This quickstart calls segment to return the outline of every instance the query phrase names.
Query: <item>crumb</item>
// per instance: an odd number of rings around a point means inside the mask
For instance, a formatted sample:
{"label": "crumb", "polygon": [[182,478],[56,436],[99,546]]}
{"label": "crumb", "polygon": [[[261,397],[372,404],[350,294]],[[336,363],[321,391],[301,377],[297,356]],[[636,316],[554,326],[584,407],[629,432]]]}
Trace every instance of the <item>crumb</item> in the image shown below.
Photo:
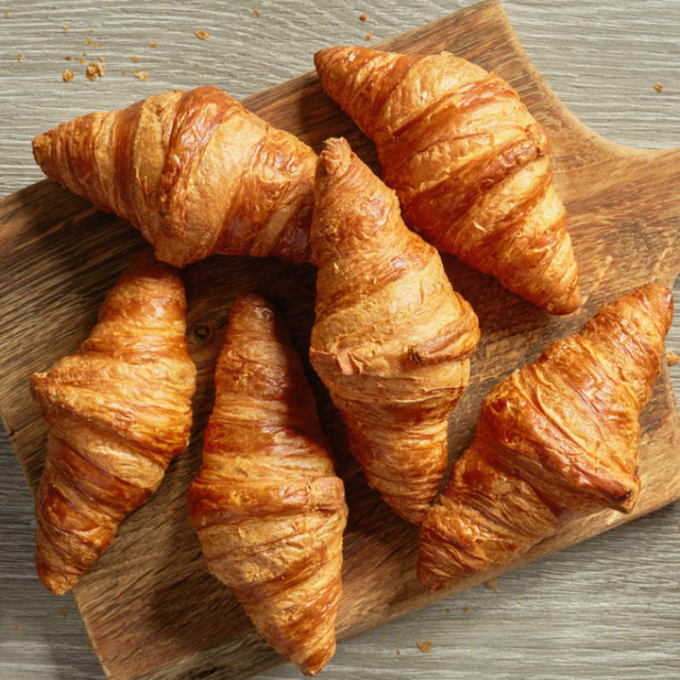
{"label": "crumb", "polygon": [[398,656],[400,655],[400,651],[398,648],[396,651],[396,655]]}
{"label": "crumb", "polygon": [[81,44],[84,46],[89,46],[93,44],[93,42],[92,38],[88,38]]}
{"label": "crumb", "polygon": [[126,75],[126,71],[122,70],[120,72],[121,76],[125,76]]}
{"label": "crumb", "polygon": [[16,61],[21,62],[23,62],[25,59],[24,55],[20,53],[16,55]]}
{"label": "crumb", "polygon": [[432,651],[432,643],[429,641],[418,641],[416,644],[419,650],[423,653],[428,653]]}
{"label": "crumb", "polygon": [[65,32],[68,32],[70,29],[70,25],[66,24],[65,23],[62,27]]}
{"label": "crumb", "polygon": [[49,20],[50,16],[49,18],[49,14],[46,13],[43,15],[45,19]]}
{"label": "crumb", "polygon": [[150,42],[150,48],[155,48],[159,47],[160,43],[158,41],[154,41]]}
{"label": "crumb", "polygon": [[451,609],[452,608],[446,607],[444,609],[445,614],[446,613],[450,613]]}
{"label": "crumb", "polygon": [[93,49],[99,49],[101,47],[101,43],[94,43],[93,45]]}
{"label": "crumb", "polygon": [[94,62],[90,62],[86,70],[86,77],[90,80],[95,80],[99,77],[103,77],[106,67],[99,63]]}
{"label": "crumb", "polygon": [[360,21],[364,22],[368,20],[368,15],[366,14],[360,14],[358,18],[359,18]]}
{"label": "crumb", "polygon": [[366,34],[364,38],[365,41],[369,41],[371,40],[373,36],[370,32]]}
{"label": "crumb", "polygon": [[469,611],[469,606],[464,606],[462,609],[463,613],[468,613]]}
{"label": "crumb", "polygon": [[149,81],[148,80],[149,76],[147,72],[142,70],[139,70],[135,72],[135,77],[139,80],[143,82]]}
{"label": "crumb", "polygon": [[203,30],[195,30],[194,34],[195,33],[196,37],[202,40],[208,40],[210,36],[208,32]]}
{"label": "crumb", "polygon": [[680,356],[679,356],[672,350],[668,349],[666,353],[667,361],[668,365],[670,366],[674,365],[679,362],[680,362]]}
{"label": "crumb", "polygon": [[257,17],[260,17],[261,14],[259,10],[257,9],[252,9],[252,13]]}
{"label": "crumb", "polygon": [[71,56],[65,56],[64,59],[68,61],[72,61],[73,57]]}
{"label": "crumb", "polygon": [[64,606],[57,611],[57,613],[62,619],[66,619],[67,617],[68,611],[68,607]]}
{"label": "crumb", "polygon": [[664,84],[660,82],[657,82],[654,86],[655,90],[658,92],[662,92],[665,88]]}
{"label": "crumb", "polygon": [[12,628],[15,629],[13,630],[18,632],[23,630],[22,626],[18,625],[16,625]]}
{"label": "crumb", "polygon": [[501,590],[500,587],[497,577],[494,577],[484,582],[485,587],[489,588],[495,592],[499,592]]}
{"label": "crumb", "polygon": [[56,5],[52,5],[51,7],[50,5],[50,9],[55,10],[59,9],[60,8]]}
{"label": "crumb", "polygon": [[134,63],[138,63],[139,61],[140,60],[138,56],[134,55],[130,57],[130,60]]}
{"label": "crumb", "polygon": [[89,35],[93,35],[96,32],[95,29],[91,29],[87,31],[88,36]]}
{"label": "crumb", "polygon": [[74,76],[74,72],[68,69],[65,69],[63,73],[62,78],[64,82],[69,82],[73,80]]}
{"label": "crumb", "polygon": [[80,64],[82,64],[86,63],[86,59],[82,58],[80,58],[79,61]]}
{"label": "crumb", "polygon": [[84,57],[88,56],[88,54],[85,50],[84,52],[83,50],[82,55]]}

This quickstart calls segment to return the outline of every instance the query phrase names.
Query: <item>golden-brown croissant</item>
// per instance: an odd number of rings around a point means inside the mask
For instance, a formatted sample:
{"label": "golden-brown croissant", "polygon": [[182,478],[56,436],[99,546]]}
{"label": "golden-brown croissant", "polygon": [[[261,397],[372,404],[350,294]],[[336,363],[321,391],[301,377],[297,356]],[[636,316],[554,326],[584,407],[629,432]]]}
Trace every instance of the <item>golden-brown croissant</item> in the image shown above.
{"label": "golden-brown croissant", "polygon": [[342,537],[347,515],[343,483],[337,476],[318,421],[314,399],[300,361],[281,322],[270,305],[257,295],[239,297],[233,306],[225,343],[218,359],[215,375],[216,399],[205,434],[203,467],[189,490],[189,512],[198,532],[208,568],[220,581],[231,588],[255,626],[275,650],[301,667],[304,673],[315,676],[335,652],[335,619],[341,593]]}
{"label": "golden-brown croissant", "polygon": [[402,223],[397,197],[351,151],[345,139],[328,140],[318,161],[311,238],[313,258],[318,267],[316,317],[311,339],[310,358],[347,425],[352,451],[362,465],[369,483],[399,515],[416,524],[420,522],[435,494],[447,463],[447,421],[469,380],[469,357],[479,338],[478,320],[468,303],[452,289],[437,251]]}
{"label": "golden-brown croissant", "polygon": [[449,53],[427,56],[382,52],[363,47],[333,47],[316,53],[315,62],[324,89],[375,143],[386,183],[397,191],[406,222],[421,233],[440,250],[454,254],[477,269],[497,277],[508,289],[555,314],[570,313],[581,305],[578,271],[566,225],[565,209],[553,187],[548,137],[509,85],[497,75]]}
{"label": "golden-brown croissant", "polygon": [[120,522],[158,489],[170,460],[186,448],[192,421],[191,401],[195,388],[196,372],[185,341],[185,289],[177,270],[158,262],[146,251],[122,275],[100,308],[98,323],[76,353],[59,360],[49,371],[32,375],[31,391],[48,425],[47,456],[37,495],[36,566],[39,577],[50,591],[59,595],[72,588],[113,540]]}
{"label": "golden-brown croissant", "polygon": [[491,390],[484,401],[474,441],[455,464],[445,492],[422,523],[418,576],[433,588],[447,587],[466,575],[502,566],[554,532],[563,515],[610,507],[626,512],[634,506],[639,491],[638,462],[639,416],[649,398],[660,369],[665,336],[671,323],[672,301],[669,289],[650,283],[604,307],[579,333],[554,343],[536,362],[517,370]]}
{"label": "golden-brown croissant", "polygon": [[33,143],[34,157],[47,176],[94,203],[101,210],[114,213],[134,224],[154,247],[156,258],[180,267],[214,253],[261,256],[273,255],[295,263],[309,260],[308,234],[313,194],[313,176],[316,158],[312,150],[294,136],[271,126],[218,88],[206,86],[185,92],[171,91],[155,95],[121,110],[94,113],[74,119],[36,137]]}

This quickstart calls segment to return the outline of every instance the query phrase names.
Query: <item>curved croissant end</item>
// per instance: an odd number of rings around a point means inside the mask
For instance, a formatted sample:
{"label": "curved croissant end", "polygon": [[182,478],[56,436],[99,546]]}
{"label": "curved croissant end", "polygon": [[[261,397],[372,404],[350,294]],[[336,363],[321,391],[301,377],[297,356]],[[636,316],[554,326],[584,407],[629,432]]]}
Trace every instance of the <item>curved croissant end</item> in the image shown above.
{"label": "curved croissant end", "polygon": [[553,188],[548,139],[542,127],[530,114],[515,91],[498,76],[449,53],[427,56],[382,52],[363,47],[334,47],[317,52],[314,60],[324,89],[376,144],[386,183],[398,192],[405,220],[442,251],[451,253],[481,271],[495,276],[510,290],[555,314],[569,313],[580,307],[579,276],[567,228],[565,208]]}
{"label": "curved croissant end", "polygon": [[316,158],[312,150],[293,135],[274,128],[218,88],[207,86],[185,92],[173,91],[157,94],[121,110],[89,114],[65,123],[35,138],[33,145],[34,157],[47,176],[94,203],[102,211],[115,213],[136,226],[154,247],[157,258],[180,267],[214,253],[261,256],[273,255],[292,262],[308,261],[308,234],[313,192],[313,176]]}
{"label": "curved croissant end", "polygon": [[334,654],[336,614],[341,593],[342,539],[347,514],[343,483],[334,473],[334,466],[319,425],[313,396],[287,332],[269,304],[257,295],[246,295],[234,303],[226,339],[217,364],[215,376],[216,401],[206,430],[202,470],[189,489],[189,513],[198,531],[207,565],[219,581],[230,587],[259,631],[274,648],[310,675],[316,675]]}
{"label": "curved croissant end", "polygon": [[37,495],[36,568],[46,588],[59,595],[73,587],[115,537],[119,523],[157,489],[172,458],[182,452],[187,445],[192,421],[191,402],[195,387],[195,369],[185,341],[186,302],[183,284],[177,272],[144,253],[132,264],[109,293],[100,310],[98,323],[76,353],[61,360],[46,372],[32,375],[31,391],[48,425],[47,457]]}
{"label": "curved croissant end", "polygon": [[403,224],[396,196],[352,153],[345,139],[328,140],[318,162],[311,239],[313,257],[319,269],[317,280],[316,321],[312,332],[310,358],[347,425],[353,453],[361,463],[368,480],[399,515],[416,524],[420,522],[436,492],[447,463],[447,421],[469,380],[469,357],[479,338],[478,320],[467,302],[453,291],[436,250]]}
{"label": "curved croissant end", "polygon": [[536,362],[519,369],[491,390],[484,401],[473,444],[456,463],[444,494],[422,523],[418,577],[434,588],[446,587],[466,575],[498,567],[512,560],[555,531],[562,515],[610,507],[627,513],[634,505],[639,492],[638,461],[639,417],[649,398],[660,369],[665,336],[671,324],[672,300],[669,289],[650,283],[604,307],[579,333],[554,343]]}

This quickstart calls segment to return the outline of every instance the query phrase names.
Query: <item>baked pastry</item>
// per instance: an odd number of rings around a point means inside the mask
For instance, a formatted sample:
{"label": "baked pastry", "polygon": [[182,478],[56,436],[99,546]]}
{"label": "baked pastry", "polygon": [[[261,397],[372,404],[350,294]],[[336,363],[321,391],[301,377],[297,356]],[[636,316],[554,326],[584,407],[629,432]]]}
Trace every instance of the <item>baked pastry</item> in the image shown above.
{"label": "baked pastry", "polygon": [[352,152],[345,139],[328,139],[318,162],[315,189],[315,203],[310,240],[314,262],[318,266],[316,316],[311,338],[310,360],[327,388],[347,427],[352,451],[362,465],[368,481],[400,516],[418,525],[432,501],[447,464],[447,421],[469,380],[469,357],[479,338],[478,320],[468,303],[452,289],[437,251],[402,223],[397,197]]}
{"label": "baked pastry", "polygon": [[578,270],[566,224],[565,208],[553,188],[549,141],[542,126],[533,118],[516,93],[502,78],[448,52],[428,56],[382,52],[364,47],[335,47],[319,51],[314,57],[323,88],[375,143],[386,183],[397,191],[406,222],[441,251],[451,253],[481,271],[494,276],[511,291],[556,314],[570,313],[581,305]]}
{"label": "baked pastry", "polygon": [[186,92],[177,90],[157,94],[121,110],[94,113],[74,119],[36,137],[33,142],[34,157],[47,176],[94,203],[102,211],[115,213],[133,224],[154,247],[156,258],[180,267],[215,253],[235,255],[274,256],[293,262],[308,261],[308,235],[316,157],[311,149],[291,134],[272,127],[220,89],[206,85]]}
{"label": "baked pastry", "polygon": [[47,589],[58,595],[72,588],[113,540],[121,521],[158,489],[170,460],[187,448],[192,419],[191,401],[195,389],[196,371],[185,342],[186,306],[184,287],[177,270],[158,262],[146,251],[124,272],[100,308],[98,323],[76,353],[59,360],[49,371],[33,374],[30,388],[48,426],[47,455],[36,499],[36,569]]}
{"label": "baked pastry", "polygon": [[577,334],[556,342],[542,354],[538,361],[517,370],[491,390],[484,400],[474,441],[455,464],[446,489],[421,526],[418,577],[435,589],[449,586],[465,576],[505,565],[554,532],[564,516],[610,507],[627,513],[634,506],[639,492],[638,462],[639,416],[650,397],[663,359],[664,339],[671,323],[672,299],[668,288],[650,283],[608,304]]}
{"label": "baked pastry", "polygon": [[282,323],[268,303],[256,295],[240,297],[233,306],[225,343],[218,359],[215,375],[216,399],[205,434],[202,469],[189,490],[189,512],[198,533],[209,571],[232,590],[257,628],[275,650],[299,666],[308,675],[316,675],[334,654],[336,613],[341,595],[342,537],[347,515],[342,481],[334,474],[334,466],[318,422],[314,399],[301,364]]}

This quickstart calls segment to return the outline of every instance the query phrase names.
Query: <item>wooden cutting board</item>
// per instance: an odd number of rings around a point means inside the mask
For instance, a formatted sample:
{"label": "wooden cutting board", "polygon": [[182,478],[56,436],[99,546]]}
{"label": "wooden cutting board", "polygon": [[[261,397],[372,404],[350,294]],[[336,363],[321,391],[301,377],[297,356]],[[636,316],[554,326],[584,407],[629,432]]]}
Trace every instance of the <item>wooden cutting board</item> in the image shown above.
{"label": "wooden cutting board", "polygon": [[[447,257],[444,262],[456,288],[470,300],[480,317],[482,338],[472,362],[472,382],[451,422],[451,457],[455,457],[470,439],[482,397],[491,386],[515,367],[532,360],[555,339],[574,332],[606,301],[653,278],[670,284],[680,269],[680,150],[637,151],[612,144],[589,131],[559,102],[530,63],[497,2],[484,2],[382,44],[387,49],[429,53],[447,49],[497,72],[516,87],[535,116],[546,126],[554,142],[557,186],[570,211],[570,226],[588,300],[584,309],[569,318],[554,318],[505,291],[494,281]],[[229,593],[207,573],[185,509],[185,492],[200,463],[201,435],[211,404],[211,373],[232,298],[255,288],[278,299],[289,319],[300,350],[305,353],[313,312],[314,274],[311,268],[294,268],[269,260],[215,257],[186,269],[189,302],[189,342],[199,369],[195,430],[190,450],[173,464],[159,493],[125,522],[118,539],[73,593],[106,674],[117,680],[199,678],[239,680],[281,661],[254,630]],[[38,483],[44,450],[45,430],[28,392],[28,376],[76,349],[94,323],[105,292],[143,244],[137,232],[113,216],[98,213],[89,204],[45,180],[0,200],[0,252],[4,256],[0,279],[0,355],[3,371],[0,392],[0,411],[32,489]],[[345,541],[345,594],[339,620],[340,638],[372,627],[445,596],[426,593],[413,578],[418,532],[392,514],[366,485],[345,444],[341,422],[320,385],[315,380],[323,422],[338,458],[339,471],[346,481],[350,520]],[[666,370],[642,418],[643,432],[640,449],[643,492],[635,511],[626,517],[609,510],[566,525],[557,536],[539,545],[517,565],[544,556],[680,498],[680,427]],[[244,100],[246,105],[274,124],[294,132],[317,148],[327,136],[346,135],[359,154],[374,163],[373,147],[321,91],[315,76],[310,73]],[[458,591],[478,584],[479,578],[459,583]]]}

